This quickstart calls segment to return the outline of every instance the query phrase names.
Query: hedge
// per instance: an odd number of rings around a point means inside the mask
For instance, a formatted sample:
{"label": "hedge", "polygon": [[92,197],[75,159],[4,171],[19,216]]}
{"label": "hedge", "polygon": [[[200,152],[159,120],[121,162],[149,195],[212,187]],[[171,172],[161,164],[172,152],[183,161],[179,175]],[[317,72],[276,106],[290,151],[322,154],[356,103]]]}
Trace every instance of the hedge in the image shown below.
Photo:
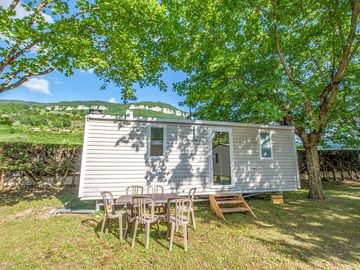
{"label": "hedge", "polygon": [[56,184],[60,184],[67,176],[72,175],[79,171],[80,167],[81,146],[75,145],[53,144],[12,143],[0,143],[0,167],[2,182],[2,186],[11,183],[13,185],[20,185],[25,181],[31,182],[31,184],[38,184],[46,180],[50,180]]}
{"label": "hedge", "polygon": [[[323,180],[334,180],[334,181],[338,179],[343,180],[347,178],[354,180],[360,180],[360,150],[354,149],[344,150],[341,149],[337,150],[319,150],[320,166]],[[299,169],[300,173],[307,174],[307,169],[305,151],[303,150],[298,150]]]}

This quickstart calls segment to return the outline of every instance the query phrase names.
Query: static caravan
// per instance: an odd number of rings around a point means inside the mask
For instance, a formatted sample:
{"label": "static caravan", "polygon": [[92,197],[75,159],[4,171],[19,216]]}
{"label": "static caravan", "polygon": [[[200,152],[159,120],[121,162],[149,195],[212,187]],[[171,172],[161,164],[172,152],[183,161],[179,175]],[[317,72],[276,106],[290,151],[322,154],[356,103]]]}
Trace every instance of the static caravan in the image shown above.
{"label": "static caravan", "polygon": [[79,193],[80,198],[86,200],[97,200],[101,198],[100,192],[105,190],[110,191],[116,196],[124,194],[127,186],[156,184],[164,186],[166,192],[174,192],[185,195],[191,187],[197,187],[197,194],[232,193],[252,193],[286,191],[300,189],[298,166],[293,127],[273,125],[256,125],[228,122],[181,119],[168,119],[133,117],[131,112],[127,112],[127,116],[117,116],[97,114],[90,114],[86,116]]}

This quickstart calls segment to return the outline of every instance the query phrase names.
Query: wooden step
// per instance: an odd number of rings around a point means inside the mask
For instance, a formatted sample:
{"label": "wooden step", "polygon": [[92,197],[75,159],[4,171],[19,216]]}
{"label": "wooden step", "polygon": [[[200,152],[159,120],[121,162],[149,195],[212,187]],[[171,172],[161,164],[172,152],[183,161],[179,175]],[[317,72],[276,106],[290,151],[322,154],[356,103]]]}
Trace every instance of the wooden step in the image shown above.
{"label": "wooden step", "polygon": [[241,204],[244,202],[240,200],[224,200],[222,201],[218,201],[216,202],[220,205],[227,204]]}
{"label": "wooden step", "polygon": [[[209,197],[211,210],[219,217],[225,220],[225,218],[224,214],[227,213],[235,213],[237,212],[248,213],[255,218],[256,218],[256,216],[242,196],[239,194],[210,194]],[[234,207],[230,207],[220,208],[220,205],[231,205]],[[216,199],[221,198],[223,199],[218,200]]]}
{"label": "wooden step", "polygon": [[242,207],[238,207],[234,208],[221,208],[221,211],[224,213],[228,213],[243,212],[249,212],[250,210],[246,208]]}
{"label": "wooden step", "polygon": [[209,195],[210,205],[211,210],[219,217],[225,220],[225,218],[215,198],[213,195]]}
{"label": "wooden step", "polygon": [[235,197],[239,196],[239,194],[211,194],[212,197],[219,198],[223,198],[230,197],[228,198]]}

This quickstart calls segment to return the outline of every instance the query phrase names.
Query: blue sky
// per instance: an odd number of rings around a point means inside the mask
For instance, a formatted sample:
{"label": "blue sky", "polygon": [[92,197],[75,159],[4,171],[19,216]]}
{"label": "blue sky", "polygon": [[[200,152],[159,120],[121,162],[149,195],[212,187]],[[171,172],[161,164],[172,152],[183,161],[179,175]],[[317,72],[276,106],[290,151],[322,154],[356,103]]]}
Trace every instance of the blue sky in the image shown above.
{"label": "blue sky", "polygon": [[[101,80],[90,71],[88,72],[76,71],[73,76],[67,77],[57,72],[54,72],[44,76],[34,79],[20,87],[0,94],[0,99],[11,99],[31,101],[46,102],[68,101],[87,100],[92,100],[109,101],[118,103],[122,102],[121,97],[120,89],[115,86],[110,84],[106,90],[100,90]],[[186,77],[183,73],[169,70],[164,74],[163,78],[170,91],[164,92],[160,91],[158,87],[147,87],[142,89],[136,85],[136,93],[137,101],[161,101],[182,109],[188,111],[187,107],[182,107],[177,104],[185,99],[172,91],[172,84],[182,80]]]}

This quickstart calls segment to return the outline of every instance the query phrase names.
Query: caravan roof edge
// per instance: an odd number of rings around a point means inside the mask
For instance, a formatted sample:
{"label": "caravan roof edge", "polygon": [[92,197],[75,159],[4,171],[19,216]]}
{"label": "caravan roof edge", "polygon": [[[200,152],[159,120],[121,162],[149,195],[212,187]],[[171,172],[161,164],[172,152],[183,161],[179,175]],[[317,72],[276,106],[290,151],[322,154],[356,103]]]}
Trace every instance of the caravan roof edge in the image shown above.
{"label": "caravan roof edge", "polygon": [[126,120],[136,122],[140,122],[163,123],[167,123],[190,124],[205,125],[222,126],[246,127],[261,128],[282,129],[289,130],[294,130],[293,126],[272,125],[254,124],[250,124],[234,122],[201,120],[185,119],[158,118],[146,117],[140,117],[126,118],[122,115],[116,115],[94,114],[87,114],[87,119],[105,120],[116,121],[122,121]]}

